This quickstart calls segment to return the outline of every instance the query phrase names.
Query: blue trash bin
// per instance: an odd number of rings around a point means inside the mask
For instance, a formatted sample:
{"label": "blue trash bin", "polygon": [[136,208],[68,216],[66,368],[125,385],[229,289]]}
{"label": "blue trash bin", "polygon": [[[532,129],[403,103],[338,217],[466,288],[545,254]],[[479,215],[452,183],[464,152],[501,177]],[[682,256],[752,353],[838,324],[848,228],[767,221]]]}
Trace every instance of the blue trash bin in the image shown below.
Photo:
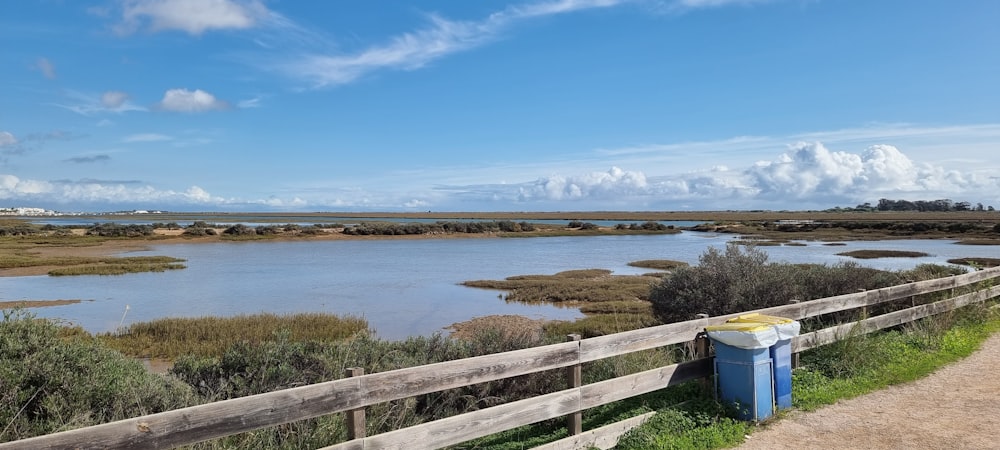
{"label": "blue trash bin", "polygon": [[778,410],[792,408],[792,378],[791,355],[791,339],[799,334],[800,328],[799,322],[791,319],[754,313],[728,320],[727,323],[761,323],[773,326],[778,335],[778,340],[769,349],[769,354],[773,362],[773,378],[775,402]]}
{"label": "blue trash bin", "polygon": [[736,406],[737,410],[737,417],[742,420],[761,421],[773,415],[773,360],[770,355],[770,348],[778,338],[772,325],[760,323],[728,323],[720,325],[706,327],[706,331],[715,348],[715,369],[718,394],[724,404]]}

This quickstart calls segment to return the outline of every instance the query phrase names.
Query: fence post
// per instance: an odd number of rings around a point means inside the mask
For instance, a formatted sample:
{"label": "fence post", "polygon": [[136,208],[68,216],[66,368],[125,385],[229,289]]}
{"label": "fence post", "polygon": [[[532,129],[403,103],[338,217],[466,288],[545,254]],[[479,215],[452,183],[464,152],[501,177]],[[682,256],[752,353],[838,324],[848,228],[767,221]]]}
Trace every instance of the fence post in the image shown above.
{"label": "fence post", "polygon": [[[345,412],[348,438],[350,440],[366,437],[366,422],[365,407],[361,408],[349,410]],[[364,369],[360,367],[348,368],[345,371],[345,377],[354,377],[364,375]]]}
{"label": "fence post", "polygon": [[[706,333],[703,331],[697,334],[694,341],[694,360],[710,357],[710,343]],[[707,378],[701,378],[699,381],[703,390],[707,392],[714,388],[714,385],[710,376]]]}
{"label": "fence post", "polygon": [[[868,311],[868,306],[866,305],[862,306],[860,310],[861,314],[861,320],[869,318]],[[856,292],[865,292],[868,290],[866,289],[860,288],[856,290],[858,291]]]}
{"label": "fence post", "polygon": [[[566,372],[567,382],[570,388],[576,388],[582,386],[582,365],[579,363],[566,368]],[[582,411],[577,411],[567,416],[567,423],[568,435],[577,435],[582,433]],[[581,336],[578,334],[570,334],[566,336],[567,342],[581,341]]]}

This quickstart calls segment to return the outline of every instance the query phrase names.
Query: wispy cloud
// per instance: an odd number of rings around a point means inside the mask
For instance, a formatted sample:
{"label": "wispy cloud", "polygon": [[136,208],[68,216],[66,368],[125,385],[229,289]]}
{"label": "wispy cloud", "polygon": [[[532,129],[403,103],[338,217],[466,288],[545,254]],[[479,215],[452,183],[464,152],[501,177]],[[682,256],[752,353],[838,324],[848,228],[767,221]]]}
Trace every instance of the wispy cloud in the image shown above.
{"label": "wispy cloud", "polygon": [[98,154],[100,155],[83,156],[73,157],[65,159],[64,162],[79,164],[84,164],[102,162],[111,161],[111,156],[104,154]]}
{"label": "wispy cloud", "polygon": [[122,139],[122,142],[126,143],[149,142],[153,142],[168,141],[173,140],[173,137],[161,134],[155,133],[140,133],[129,135]]}
{"label": "wispy cloud", "polygon": [[316,87],[333,86],[350,83],[370,73],[383,69],[412,70],[423,67],[435,60],[488,43],[497,39],[502,32],[518,22],[537,17],[563,14],[585,9],[612,7],[625,2],[625,0],[561,0],[532,3],[509,7],[491,14],[482,20],[474,21],[454,21],[436,14],[429,14],[427,18],[428,24],[424,28],[395,36],[384,44],[372,46],[356,53],[344,53],[332,51],[299,55],[279,67],[289,77],[306,79]]}
{"label": "wispy cloud", "polygon": [[40,57],[32,67],[40,71],[44,77],[51,80],[57,78],[55,66],[48,58]]}
{"label": "wispy cloud", "polygon": [[84,116],[91,116],[99,114],[119,114],[131,111],[147,111],[147,108],[133,104],[130,100],[130,95],[123,91],[114,90],[104,92],[100,94],[94,94],[70,90],[64,92],[69,101],[68,103],[53,103],[52,105],[71,111]]}

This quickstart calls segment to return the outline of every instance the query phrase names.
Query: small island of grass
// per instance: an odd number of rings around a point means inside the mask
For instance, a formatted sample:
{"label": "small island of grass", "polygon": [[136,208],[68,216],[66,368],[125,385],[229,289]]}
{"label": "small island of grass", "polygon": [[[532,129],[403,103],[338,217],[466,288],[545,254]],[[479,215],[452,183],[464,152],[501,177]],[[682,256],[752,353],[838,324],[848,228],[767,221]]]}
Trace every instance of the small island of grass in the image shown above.
{"label": "small island of grass", "polygon": [[953,264],[977,267],[980,268],[987,268],[1000,266],[1000,259],[996,258],[972,257],[967,258],[958,258],[948,259],[947,262]]}
{"label": "small island of grass", "polygon": [[856,250],[847,252],[837,253],[838,256],[845,256],[860,259],[870,259],[896,257],[904,257],[913,258],[930,256],[928,253],[913,251],[883,250]]}
{"label": "small island of grass", "polygon": [[662,270],[672,270],[681,267],[688,266],[688,263],[680,261],[663,259],[657,259],[653,260],[642,260],[630,262],[627,265],[634,267]]}

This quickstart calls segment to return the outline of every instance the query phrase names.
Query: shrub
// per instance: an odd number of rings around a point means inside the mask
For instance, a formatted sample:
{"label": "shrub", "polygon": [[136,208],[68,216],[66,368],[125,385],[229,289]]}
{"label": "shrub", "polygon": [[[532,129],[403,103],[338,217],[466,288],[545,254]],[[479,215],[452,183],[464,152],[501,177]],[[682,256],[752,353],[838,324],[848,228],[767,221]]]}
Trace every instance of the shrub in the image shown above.
{"label": "shrub", "polygon": [[226,235],[237,236],[252,236],[257,234],[255,229],[242,224],[237,224],[226,228],[222,233]]}
{"label": "shrub", "polygon": [[904,279],[899,274],[862,267],[852,261],[831,267],[812,264],[770,264],[764,251],[752,246],[741,246],[730,243],[723,252],[711,247],[700,257],[698,266],[678,268],[672,276],[665,278],[651,289],[650,298],[655,316],[666,323],[689,320],[701,312],[715,316],[787,304],[795,300],[807,300],[884,287],[902,283]]}
{"label": "shrub", "polygon": [[127,224],[106,223],[102,224],[96,224],[86,231],[86,235],[93,235],[105,237],[131,237],[148,236],[152,235],[154,230],[151,225]]}
{"label": "shrub", "polygon": [[49,321],[36,319],[30,314],[15,310],[7,310],[0,324],[0,426],[0,442],[19,439],[189,406],[195,402],[192,390],[175,380],[146,371],[142,364],[105,347],[89,337],[60,338],[60,327]]}

